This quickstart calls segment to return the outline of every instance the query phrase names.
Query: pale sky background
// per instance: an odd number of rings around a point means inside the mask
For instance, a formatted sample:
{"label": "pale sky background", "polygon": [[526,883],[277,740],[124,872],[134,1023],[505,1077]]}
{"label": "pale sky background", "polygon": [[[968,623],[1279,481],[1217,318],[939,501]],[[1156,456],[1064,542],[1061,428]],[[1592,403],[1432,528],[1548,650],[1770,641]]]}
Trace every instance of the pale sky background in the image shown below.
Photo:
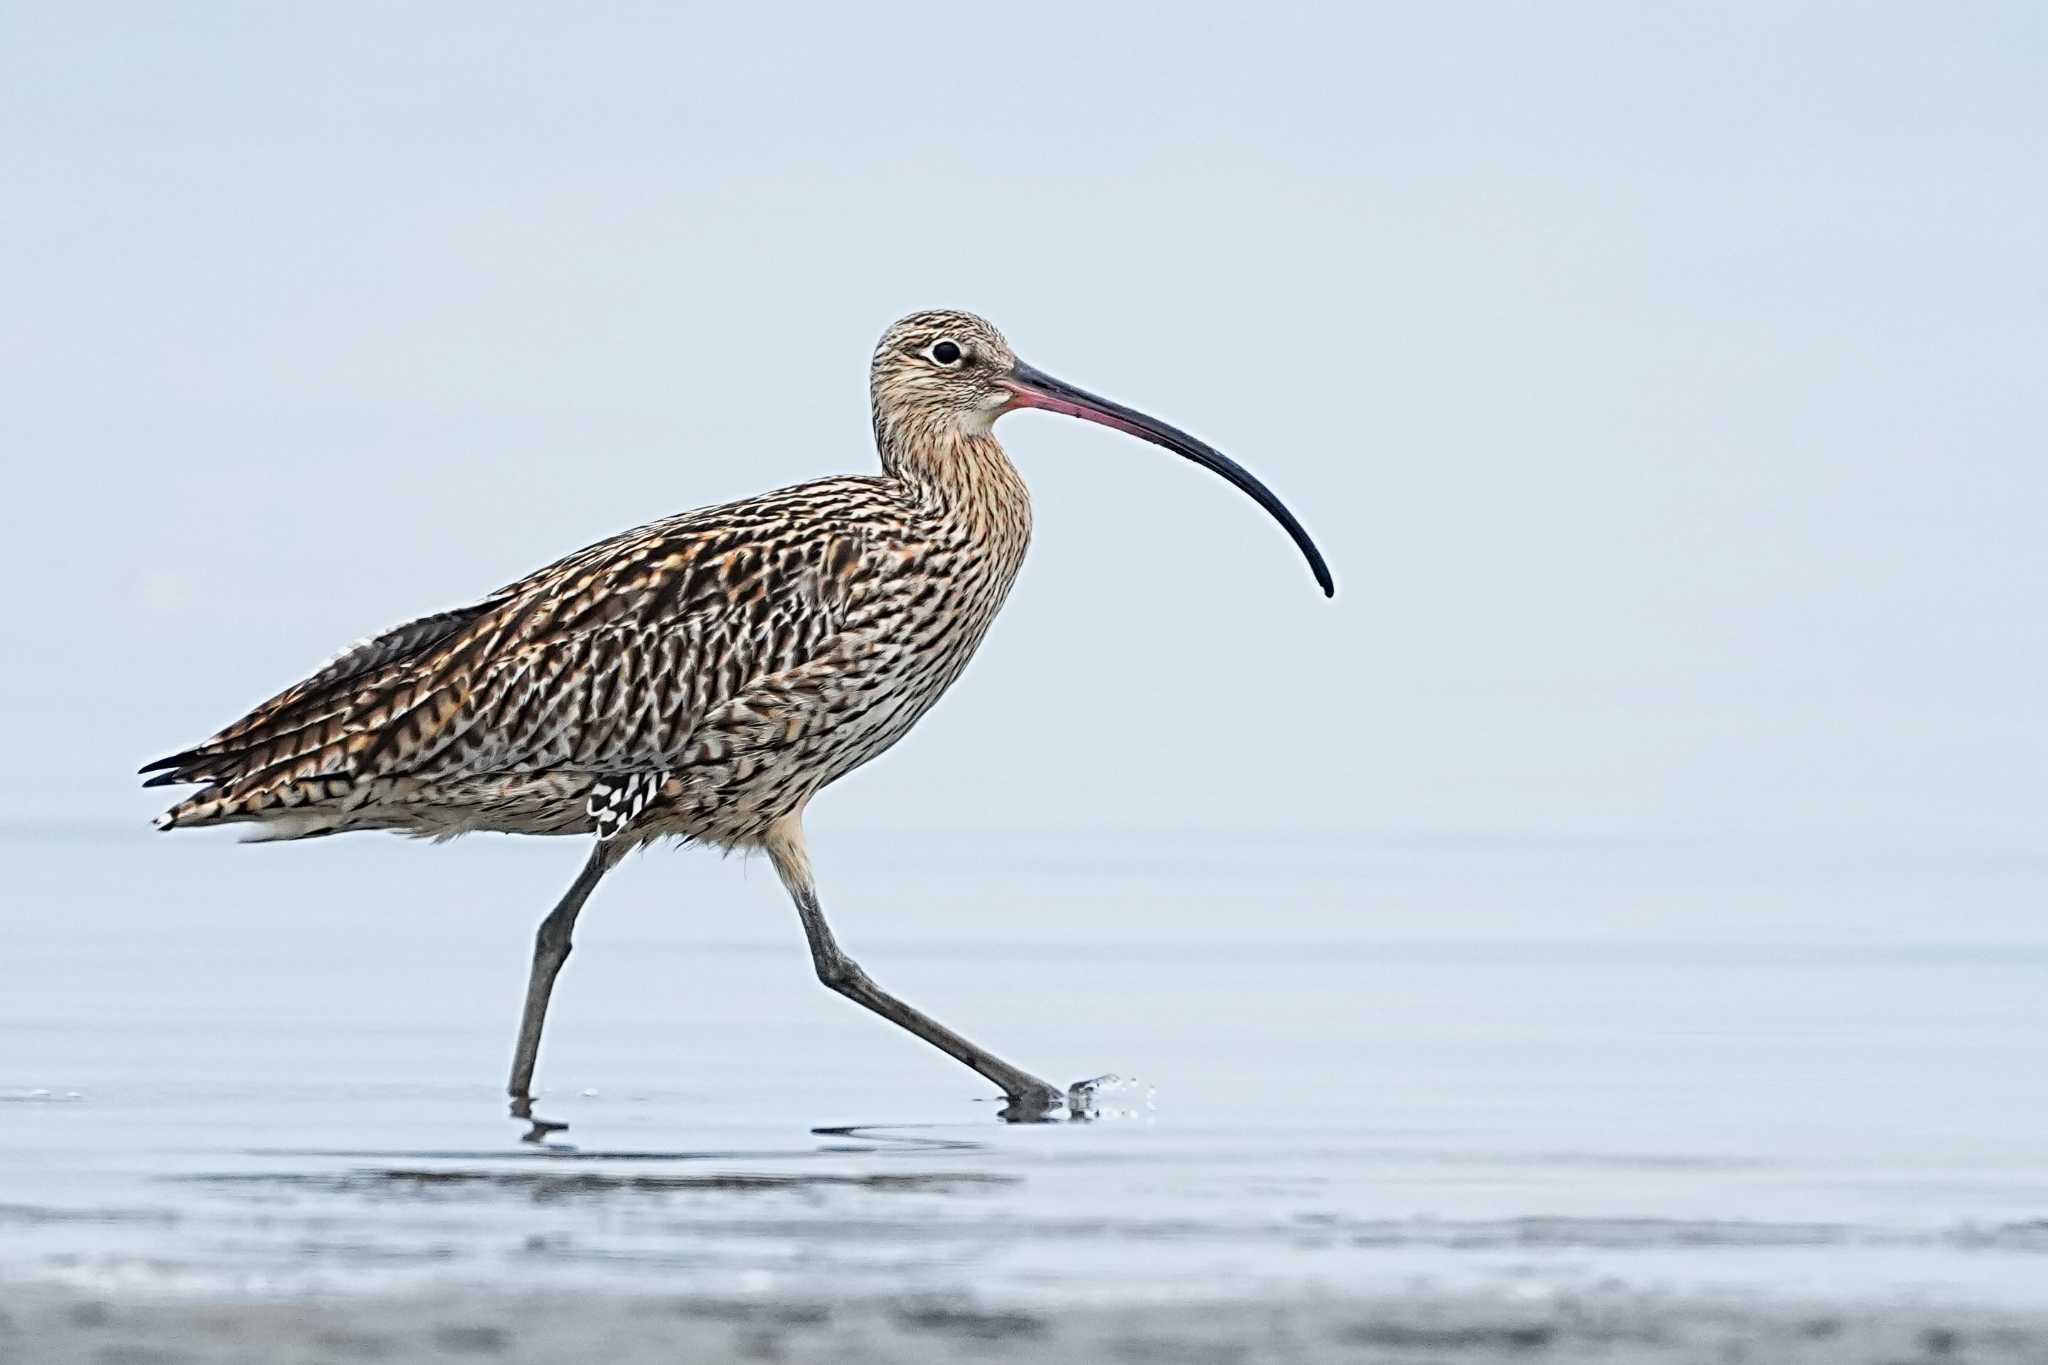
{"label": "pale sky background", "polygon": [[1038,535],[1013,601],[960,685],[902,746],[816,803],[814,827],[1230,827],[1371,831],[1786,832],[2040,848],[2048,784],[2048,471],[2048,11],[2035,4],[1738,6],[1169,7],[696,7],[0,6],[0,438],[6,450],[8,776],[0,811],[12,825],[140,829],[165,802],[130,776],[139,763],[198,739],[368,630],[471,597],[573,548],[659,515],[825,474],[871,470],[864,365],[883,326],[918,306],[983,311],[1034,364],[1196,431],[1264,477],[1318,537],[1340,582],[1326,603],[1281,531],[1214,477],[1111,432],[1035,413],[1000,428],[1036,495]]}

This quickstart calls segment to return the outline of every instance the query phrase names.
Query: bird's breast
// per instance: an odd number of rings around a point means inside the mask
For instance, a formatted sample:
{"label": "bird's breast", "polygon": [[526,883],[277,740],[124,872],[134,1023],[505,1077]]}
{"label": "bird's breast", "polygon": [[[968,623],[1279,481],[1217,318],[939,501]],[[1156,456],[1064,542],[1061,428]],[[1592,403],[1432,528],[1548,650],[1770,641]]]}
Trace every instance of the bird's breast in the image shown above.
{"label": "bird's breast", "polygon": [[750,689],[705,718],[696,752],[672,782],[672,806],[685,833],[734,846],[756,842],[773,822],[799,807],[821,788],[886,751],[905,736],[960,675],[985,637],[1017,576],[1028,542],[1029,520],[1010,517],[1002,528],[942,523],[914,545],[879,548],[887,563],[870,556],[871,575],[856,593],[843,630],[819,657]]}

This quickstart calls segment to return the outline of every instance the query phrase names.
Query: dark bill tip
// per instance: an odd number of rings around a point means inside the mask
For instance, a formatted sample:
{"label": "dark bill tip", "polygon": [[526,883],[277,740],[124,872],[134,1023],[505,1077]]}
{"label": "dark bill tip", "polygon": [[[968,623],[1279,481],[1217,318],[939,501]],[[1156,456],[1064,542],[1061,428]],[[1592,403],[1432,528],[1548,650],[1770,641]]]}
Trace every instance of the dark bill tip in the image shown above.
{"label": "dark bill tip", "polygon": [[1334,581],[1325,560],[1304,528],[1277,496],[1247,470],[1202,441],[1177,428],[1128,407],[1077,388],[1020,361],[1012,369],[1009,385],[1015,395],[1012,406],[1041,408],[1099,423],[1172,451],[1212,471],[1252,498],[1284,528],[1303,555],[1326,597],[1334,597]]}

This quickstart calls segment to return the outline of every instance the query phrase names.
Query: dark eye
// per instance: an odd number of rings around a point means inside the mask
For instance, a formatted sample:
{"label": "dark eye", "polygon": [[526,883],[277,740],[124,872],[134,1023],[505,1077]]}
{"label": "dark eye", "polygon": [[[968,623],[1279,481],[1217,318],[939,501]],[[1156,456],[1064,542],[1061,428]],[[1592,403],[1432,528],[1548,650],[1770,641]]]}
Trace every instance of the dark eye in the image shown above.
{"label": "dark eye", "polygon": [[960,347],[952,340],[940,340],[930,350],[930,357],[939,364],[947,366],[955,365],[961,360],[963,353]]}

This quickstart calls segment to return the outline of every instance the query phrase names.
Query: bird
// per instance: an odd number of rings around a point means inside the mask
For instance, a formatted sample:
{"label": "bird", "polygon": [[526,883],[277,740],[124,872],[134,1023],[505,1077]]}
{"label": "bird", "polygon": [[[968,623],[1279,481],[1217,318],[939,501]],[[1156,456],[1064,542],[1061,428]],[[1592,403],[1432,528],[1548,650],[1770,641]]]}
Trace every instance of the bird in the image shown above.
{"label": "bird", "polygon": [[1021,568],[1033,522],[1027,486],[992,431],[1003,414],[1034,408],[1092,421],[1154,444],[1218,474],[1261,506],[1293,539],[1326,597],[1336,589],[1324,556],[1288,508],[1250,472],[1187,432],[1026,365],[992,323],[962,310],[926,310],[901,318],[883,333],[869,364],[870,411],[880,473],[824,478],[650,522],[575,552],[466,605],[425,615],[364,639],[201,743],[144,766],[145,785],[200,785],[154,820],[160,830],[247,824],[249,840],[295,840],[374,829],[439,839],[476,831],[585,837],[591,846],[579,875],[538,927],[507,1092],[531,1139],[564,1125],[534,1118],[532,1084],[546,1011],[584,903],[627,851],[662,839],[765,854],[794,903],[821,983],[964,1063],[1004,1094],[1003,1118],[1042,1121],[1082,1100],[986,1050],[882,988],[838,943],[825,919],[802,822],[814,795],[896,744],[956,681],[990,628]]}

